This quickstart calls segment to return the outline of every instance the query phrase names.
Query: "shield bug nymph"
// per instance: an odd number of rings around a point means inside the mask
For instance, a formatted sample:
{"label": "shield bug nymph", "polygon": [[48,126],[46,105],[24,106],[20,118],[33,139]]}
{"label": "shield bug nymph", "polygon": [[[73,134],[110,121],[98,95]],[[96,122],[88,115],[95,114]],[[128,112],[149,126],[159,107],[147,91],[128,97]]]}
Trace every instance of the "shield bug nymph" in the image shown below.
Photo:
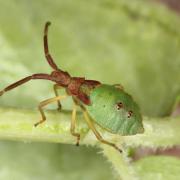
{"label": "shield bug nymph", "polygon": [[[53,70],[50,74],[43,73],[39,73],[28,76],[8,86],[1,91],[0,92],[0,96],[6,92],[11,90],[31,80],[36,79],[43,79],[55,82],[53,88],[54,89],[55,97],[43,101],[39,104],[38,108],[41,115],[41,119],[34,125],[35,127],[44,122],[46,118],[43,108],[51,103],[57,102],[58,109],[61,109],[61,105],[60,101],[70,95],[75,105],[72,112],[71,126],[70,129],[71,134],[77,138],[76,145],[79,145],[80,138],[80,134],[75,131],[76,123],[76,110],[77,106],[80,106],[83,112],[86,121],[89,127],[93,132],[97,138],[101,142],[109,145],[122,152],[120,148],[115,144],[104,139],[97,130],[95,124],[96,124],[105,129],[111,133],[123,135],[134,135],[138,133],[143,133],[142,117],[138,106],[131,96],[124,91],[122,86],[118,84],[114,85],[107,85],[95,80],[87,80],[83,77],[72,77],[69,73],[58,68],[49,52],[47,35],[50,22],[46,22],[44,30],[44,51],[46,59],[49,64]],[[63,96],[59,95],[57,90],[62,88],[66,88],[67,96]]]}

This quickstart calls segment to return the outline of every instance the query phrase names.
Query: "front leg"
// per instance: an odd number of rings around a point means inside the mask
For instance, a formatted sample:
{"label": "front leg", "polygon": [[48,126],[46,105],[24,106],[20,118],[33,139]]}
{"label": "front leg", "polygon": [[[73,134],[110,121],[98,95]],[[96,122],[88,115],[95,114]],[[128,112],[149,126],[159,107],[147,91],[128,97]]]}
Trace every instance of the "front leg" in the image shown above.
{"label": "front leg", "polygon": [[46,117],[44,112],[43,107],[48,105],[49,104],[53,103],[66,98],[68,96],[56,96],[58,97],[51,98],[43,101],[39,104],[38,108],[40,112],[42,118],[41,119],[41,120],[34,124],[35,127],[42,123],[46,120]]}
{"label": "front leg", "polygon": [[[64,88],[63,87],[57,84],[53,84],[55,85],[53,87],[54,91],[55,94],[57,98],[59,95],[57,90],[60,89]],[[62,106],[60,100],[57,101],[57,106],[58,106],[57,110],[61,110],[62,108]]]}

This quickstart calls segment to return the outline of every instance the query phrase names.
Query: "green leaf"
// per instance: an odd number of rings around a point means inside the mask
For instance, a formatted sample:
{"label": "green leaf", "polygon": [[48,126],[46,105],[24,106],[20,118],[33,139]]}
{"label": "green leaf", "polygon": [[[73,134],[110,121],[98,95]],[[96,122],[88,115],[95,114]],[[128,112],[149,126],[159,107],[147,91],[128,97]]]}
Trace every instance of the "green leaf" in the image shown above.
{"label": "green leaf", "polygon": [[[132,1],[128,0],[94,0],[90,1],[78,0],[53,0],[25,1],[7,0],[1,2],[0,13],[0,89],[28,75],[39,72],[51,73],[51,70],[44,58],[42,41],[43,35],[43,29],[45,21],[49,20],[53,23],[49,31],[49,44],[51,53],[59,67],[69,72],[74,76],[84,76],[89,79],[94,79],[102,81],[103,83],[114,84],[120,83],[124,86],[125,90],[131,94],[140,106],[144,115],[149,116],[162,116],[170,114],[174,101],[180,92],[180,75],[179,71],[180,67],[180,25],[179,16],[164,7],[146,0],[136,0]],[[93,152],[84,150],[79,150],[83,154],[81,158],[79,153],[77,160],[75,155],[68,153],[67,151],[74,152],[74,148],[66,147],[62,147],[61,153],[57,150],[60,147],[57,145],[47,144],[43,146],[32,144],[37,149],[38,154],[46,149],[45,154],[39,160],[39,167],[34,168],[34,164],[38,164],[35,159],[31,162],[31,158],[28,159],[27,154],[31,154],[30,157],[38,157],[37,153],[32,149],[31,145],[2,143],[1,147],[5,148],[1,151],[1,159],[7,159],[1,175],[5,179],[12,179],[12,176],[17,179],[32,179],[31,175],[35,174],[43,179],[50,177],[65,179],[99,179],[112,178],[112,173],[108,174],[111,171],[100,157],[99,161],[95,161],[96,167],[93,163],[84,170],[87,165],[91,160]],[[18,107],[19,110],[13,110],[8,122],[0,118],[0,122],[4,123],[4,127],[0,131],[1,137],[6,136],[5,132],[12,135],[8,139],[18,139],[17,134],[22,135],[24,141],[30,140],[20,130],[15,128],[19,121],[24,122],[24,132],[31,132],[33,127],[33,123],[39,119],[37,114],[31,114],[32,111],[26,112],[20,108],[35,108],[40,101],[54,96],[52,89],[52,83],[44,81],[34,81],[8,93],[0,97],[0,103],[1,107]],[[154,118],[152,129],[153,130],[148,142],[156,143],[156,147],[161,146],[166,147],[173,144],[179,145],[178,138],[170,139],[171,131],[178,134],[179,129],[177,125],[168,127],[169,122]],[[113,152],[114,156],[104,151],[107,157],[113,162],[109,157],[115,158],[120,164],[113,167],[122,172],[121,177],[125,177],[130,172],[135,172],[144,178],[146,172],[143,167],[151,161],[151,157],[137,161],[135,166],[129,166],[122,157],[122,162]],[[178,164],[180,161],[168,160],[163,158],[161,162],[158,157],[155,163],[160,162],[156,166],[150,163],[147,169],[147,173],[155,171],[149,167],[157,167],[158,171],[162,171],[161,177],[164,178],[163,173],[168,171],[171,175],[170,168],[165,171],[164,162],[170,161],[174,164]],[[84,160],[84,164],[78,165],[80,171],[72,166],[68,168],[63,168],[67,163],[61,163],[61,154],[65,154],[71,157],[73,162]],[[130,137],[136,141],[129,142],[129,137],[125,137],[125,144],[133,147],[139,144],[148,146],[153,144],[146,144],[146,139],[138,139],[139,136]],[[22,157],[18,156],[21,164],[20,169],[16,168],[13,160],[14,154],[21,154]],[[72,102],[70,99],[62,103],[64,109],[72,109]],[[43,136],[35,133],[36,137],[42,142],[47,126],[44,124]],[[155,124],[159,127],[170,129],[159,135],[162,129],[154,129]],[[12,134],[8,129],[10,125],[16,129],[16,136]],[[9,109],[3,109],[0,116],[3,117],[5,112],[10,113]],[[52,167],[43,165],[43,163],[52,162]],[[60,160],[55,163],[53,158],[60,156]],[[28,167],[23,164],[26,159],[28,162]],[[43,167],[46,172],[44,176],[42,175]],[[151,179],[158,179],[153,174]],[[66,176],[61,174],[65,169]],[[21,119],[16,116],[20,112]],[[73,138],[69,135],[71,142],[73,142]],[[62,135],[57,135],[56,140]],[[128,178],[133,178],[130,173]],[[99,158],[95,154],[94,159]],[[11,175],[13,168],[15,172]],[[91,173],[87,170],[93,169]],[[56,108],[56,105],[49,108]],[[52,117],[57,116],[56,112]],[[38,174],[38,169],[42,172]],[[43,140],[47,142],[48,138]],[[102,169],[96,168],[102,166]],[[29,120],[27,123],[26,116]]]}

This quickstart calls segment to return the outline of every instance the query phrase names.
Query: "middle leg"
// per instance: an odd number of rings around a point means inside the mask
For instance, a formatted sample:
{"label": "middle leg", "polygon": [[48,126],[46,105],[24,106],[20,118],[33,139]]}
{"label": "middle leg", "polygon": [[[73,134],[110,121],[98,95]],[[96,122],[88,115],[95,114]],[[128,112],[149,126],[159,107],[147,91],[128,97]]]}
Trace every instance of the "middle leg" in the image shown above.
{"label": "middle leg", "polygon": [[75,132],[76,118],[77,106],[74,102],[74,105],[72,113],[71,125],[70,130],[71,134],[77,138],[76,145],[79,146],[80,136],[80,134]]}

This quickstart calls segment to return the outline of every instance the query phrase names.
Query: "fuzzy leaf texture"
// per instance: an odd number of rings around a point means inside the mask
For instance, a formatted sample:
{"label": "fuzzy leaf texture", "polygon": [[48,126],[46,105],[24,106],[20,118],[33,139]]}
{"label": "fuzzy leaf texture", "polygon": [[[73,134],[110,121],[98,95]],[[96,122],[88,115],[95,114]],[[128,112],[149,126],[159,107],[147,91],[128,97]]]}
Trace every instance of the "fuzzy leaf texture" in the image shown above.
{"label": "fuzzy leaf texture", "polygon": [[[1,1],[0,12],[0,89],[21,78],[37,72],[51,73],[51,70],[44,58],[42,41],[44,24],[49,19],[53,24],[49,30],[49,45],[51,53],[59,67],[69,72],[74,76],[84,76],[88,79],[94,79],[109,84],[122,84],[127,92],[133,96],[141,108],[144,118],[145,133],[141,135],[122,137],[112,135],[100,129],[104,137],[117,143],[123,148],[124,154],[119,154],[110,147],[99,143],[83,121],[81,114],[78,115],[78,129],[82,135],[81,148],[70,145],[63,145],[51,143],[56,142],[68,144],[75,144],[75,139],[69,134],[70,114],[72,108],[72,102],[70,98],[62,103],[65,110],[61,113],[54,110],[47,112],[48,122],[35,129],[33,125],[40,117],[37,110],[34,110],[40,101],[54,96],[51,83],[46,81],[33,81],[3,95],[0,99],[0,150],[0,179],[38,179],[42,180],[57,179],[79,180],[120,179],[130,180],[137,179],[166,179],[171,180],[180,178],[180,161],[177,157],[164,155],[157,156],[157,150],[178,147],[180,143],[180,116],[173,117],[169,116],[175,101],[180,91],[180,26],[179,15],[159,4],[148,0],[118,0],[114,1],[106,0],[78,1],[67,0],[22,1],[8,0]],[[138,159],[138,151],[144,148],[156,153]],[[100,145],[101,150],[83,146],[84,145]],[[5,141],[7,140],[23,141],[28,143]],[[51,109],[56,109],[56,105],[47,107]],[[102,152],[106,158],[102,157]]]}

